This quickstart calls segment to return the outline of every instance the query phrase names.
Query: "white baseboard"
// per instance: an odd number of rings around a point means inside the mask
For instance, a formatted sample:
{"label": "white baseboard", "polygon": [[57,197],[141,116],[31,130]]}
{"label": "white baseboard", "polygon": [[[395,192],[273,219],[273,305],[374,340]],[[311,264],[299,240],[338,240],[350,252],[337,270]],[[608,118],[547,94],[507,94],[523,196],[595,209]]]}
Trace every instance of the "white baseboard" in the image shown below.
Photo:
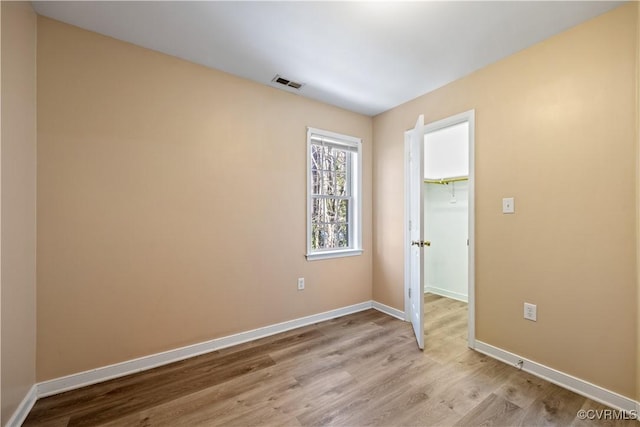
{"label": "white baseboard", "polygon": [[511,365],[516,366],[519,360],[523,360],[522,370],[586,397],[616,409],[639,414],[640,403],[621,395],[588,382],[509,352],[477,340],[475,341],[475,350],[479,352]]}
{"label": "white baseboard", "polygon": [[232,335],[139,358],[42,382],[37,385],[37,397],[44,397],[56,394],[146,370],[210,352],[312,324],[351,314],[372,308],[372,300],[361,303],[280,323]]}
{"label": "white baseboard", "polygon": [[23,424],[34,405],[38,397],[37,392],[37,385],[33,385],[28,392],[16,409],[11,417],[8,421],[6,425],[8,427],[19,427]]}
{"label": "white baseboard", "polygon": [[464,294],[433,286],[425,286],[425,293],[432,293],[438,295],[468,303],[468,296]]}
{"label": "white baseboard", "polygon": [[372,308],[390,316],[394,317],[403,321],[407,320],[404,312],[395,308],[389,306],[376,301],[372,301]]}

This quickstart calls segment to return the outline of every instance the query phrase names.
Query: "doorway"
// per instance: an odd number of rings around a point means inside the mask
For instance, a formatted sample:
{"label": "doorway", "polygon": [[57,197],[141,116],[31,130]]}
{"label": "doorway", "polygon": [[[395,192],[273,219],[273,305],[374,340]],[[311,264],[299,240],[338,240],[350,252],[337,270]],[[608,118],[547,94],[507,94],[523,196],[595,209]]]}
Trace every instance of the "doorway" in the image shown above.
{"label": "doorway", "polygon": [[424,292],[468,303],[468,199],[469,153],[468,146],[469,122],[465,121],[454,125],[426,130],[424,138],[424,202],[425,240],[432,242],[425,256]]}
{"label": "doorway", "polygon": [[[417,323],[424,325],[425,316],[423,300],[418,306],[413,295],[418,289],[422,298],[426,293],[467,302],[467,346],[475,348],[475,305],[474,282],[475,275],[474,250],[474,141],[475,113],[471,110],[460,114],[419,127],[405,133],[405,308],[406,318],[413,323],[418,345],[423,349],[425,333],[423,327],[417,328]],[[420,155],[420,162],[415,161]]]}

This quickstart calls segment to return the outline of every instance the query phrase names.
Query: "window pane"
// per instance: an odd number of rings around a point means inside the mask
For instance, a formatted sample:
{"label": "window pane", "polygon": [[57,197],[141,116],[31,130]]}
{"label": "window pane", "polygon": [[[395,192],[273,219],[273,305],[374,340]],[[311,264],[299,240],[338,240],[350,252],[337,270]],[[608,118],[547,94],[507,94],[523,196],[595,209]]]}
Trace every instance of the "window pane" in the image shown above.
{"label": "window pane", "polygon": [[334,240],[332,226],[327,224],[314,224],[312,228],[312,244],[314,249],[331,249],[335,248],[334,244]]}
{"label": "window pane", "polygon": [[330,198],[326,198],[325,203],[324,222],[330,222],[332,223],[337,222],[344,223],[348,222],[348,206],[349,200],[344,199]]}
{"label": "window pane", "polygon": [[321,199],[313,198],[311,202],[311,220],[314,225],[320,222],[320,205]]}
{"label": "window pane", "polygon": [[313,170],[317,170],[322,169],[322,147],[315,145],[311,144],[311,169]]}
{"label": "window pane", "polygon": [[338,207],[338,221],[344,223],[350,222],[349,221],[349,206],[350,200],[349,200],[341,199],[343,200],[339,200]]}
{"label": "window pane", "polygon": [[347,178],[346,173],[338,172],[322,172],[322,186],[321,190],[323,195],[338,196],[347,196],[348,194]]}
{"label": "window pane", "polygon": [[333,158],[332,148],[330,147],[322,147],[323,158],[322,165],[322,169],[325,170],[332,170]]}
{"label": "window pane", "polygon": [[348,225],[344,224],[345,225],[339,225],[337,229],[337,236],[338,240],[337,241],[338,247],[343,248],[349,247],[349,242]]}
{"label": "window pane", "polygon": [[313,224],[318,224],[330,222],[328,220],[327,213],[326,200],[321,198],[314,198],[312,201],[312,209],[311,216]]}
{"label": "window pane", "polygon": [[331,249],[344,248],[349,247],[348,234],[347,224],[328,224],[323,226],[323,233],[322,248],[327,249]]}
{"label": "window pane", "polygon": [[323,194],[321,193],[322,173],[315,169],[311,169],[311,188],[312,194],[317,195]]}
{"label": "window pane", "polygon": [[311,239],[312,239],[311,246],[314,250],[323,248],[321,241],[322,233],[322,226],[317,224],[312,224],[312,228]]}
{"label": "window pane", "polygon": [[337,220],[337,206],[336,199],[327,199],[325,200],[326,206],[325,214],[324,218],[324,222],[336,222]]}
{"label": "window pane", "polygon": [[341,172],[346,173],[347,171],[347,165],[348,153],[345,151],[339,150],[336,154],[335,166],[335,170]]}
{"label": "window pane", "polygon": [[347,164],[349,160],[349,152],[332,147],[312,146],[316,148],[312,152],[312,156],[315,155],[319,163],[318,164],[319,169],[336,172],[347,172]]}

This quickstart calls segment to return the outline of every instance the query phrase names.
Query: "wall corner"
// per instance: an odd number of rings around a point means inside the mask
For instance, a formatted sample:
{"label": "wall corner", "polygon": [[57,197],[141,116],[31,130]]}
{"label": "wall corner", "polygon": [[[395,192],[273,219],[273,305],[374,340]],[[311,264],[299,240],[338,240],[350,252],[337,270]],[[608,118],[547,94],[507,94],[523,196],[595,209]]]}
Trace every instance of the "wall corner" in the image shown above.
{"label": "wall corner", "polygon": [[[636,50],[636,112],[635,116],[636,124],[636,296],[637,300],[636,307],[636,315],[637,319],[636,326],[636,393],[635,397],[637,402],[640,402],[640,8],[640,2],[636,2]],[[640,403],[637,404],[640,410]]]}

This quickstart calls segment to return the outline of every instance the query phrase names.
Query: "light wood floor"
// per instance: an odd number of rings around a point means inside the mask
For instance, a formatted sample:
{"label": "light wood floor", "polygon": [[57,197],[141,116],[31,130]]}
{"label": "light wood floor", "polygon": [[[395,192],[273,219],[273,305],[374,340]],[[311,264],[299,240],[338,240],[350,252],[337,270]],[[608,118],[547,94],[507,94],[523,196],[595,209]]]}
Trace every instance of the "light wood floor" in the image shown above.
{"label": "light wood floor", "polygon": [[432,295],[426,295],[426,348],[424,352],[418,350],[409,324],[371,310],[321,323],[122,378],[39,400],[27,418],[24,426],[247,426],[262,425],[285,426],[307,425],[364,426],[472,425],[531,426],[638,425],[633,421],[598,422],[578,420],[575,416],[580,409],[605,409],[604,406],[468,349],[466,345],[466,304]]}

